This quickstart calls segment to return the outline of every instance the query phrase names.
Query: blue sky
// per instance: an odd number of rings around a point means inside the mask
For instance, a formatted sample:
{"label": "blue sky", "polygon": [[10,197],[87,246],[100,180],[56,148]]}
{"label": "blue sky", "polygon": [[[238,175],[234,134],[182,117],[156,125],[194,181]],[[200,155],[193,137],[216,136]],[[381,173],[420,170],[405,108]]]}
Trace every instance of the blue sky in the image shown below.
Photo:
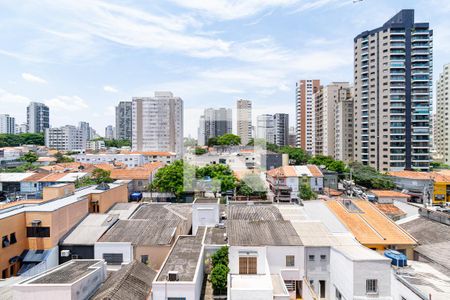
{"label": "blue sky", "polygon": [[47,0],[9,1],[1,0],[0,5],[0,113],[8,113],[16,117],[18,122],[25,122],[25,107],[30,100],[47,103],[51,108],[51,124],[56,126],[87,121],[102,135],[107,124],[114,124],[114,107],[119,100],[129,100],[134,96],[152,96],[155,90],[169,90],[185,100],[185,135],[196,136],[198,118],[204,108],[224,106],[234,108],[237,98],[253,99],[255,114],[282,112],[290,113],[292,125],[294,121],[296,79],[317,78],[324,82],[352,80],[353,37],[359,33],[380,26],[402,8],[416,8],[416,22],[429,22],[434,31],[434,70],[436,79],[444,64],[450,61],[450,0],[366,0],[354,4],[352,0],[158,0],[145,1]]}

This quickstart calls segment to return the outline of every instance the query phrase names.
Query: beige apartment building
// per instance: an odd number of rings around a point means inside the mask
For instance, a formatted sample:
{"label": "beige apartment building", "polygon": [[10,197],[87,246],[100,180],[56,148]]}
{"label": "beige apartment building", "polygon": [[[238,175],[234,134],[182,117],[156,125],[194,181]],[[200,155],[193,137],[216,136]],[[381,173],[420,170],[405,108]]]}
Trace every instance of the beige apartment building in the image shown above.
{"label": "beige apartment building", "polygon": [[334,155],[335,159],[343,161],[347,163],[353,161],[354,133],[354,105],[352,88],[344,88],[339,90],[338,96],[335,100],[334,137],[335,141],[334,150]]}
{"label": "beige apartment building", "polygon": [[350,84],[347,82],[334,82],[321,88],[318,92],[314,94],[315,114],[315,153],[318,154],[335,157],[335,151],[336,142],[335,138],[336,114],[336,103],[347,98],[350,93]]}
{"label": "beige apartment building", "polygon": [[432,71],[432,37],[433,33],[428,23],[414,23],[414,10],[402,10],[379,28],[359,34],[354,40],[354,63],[355,89],[354,106],[355,110],[354,143],[354,160],[373,167],[382,172],[409,169],[428,170],[430,162],[430,118]]}
{"label": "beige apartment building", "polygon": [[320,80],[301,80],[296,83],[296,111],[297,133],[297,138],[296,140],[297,146],[305,150],[311,154],[315,154],[315,115],[314,94],[320,90]]}
{"label": "beige apartment building", "polygon": [[241,139],[241,145],[247,145],[252,137],[252,102],[249,100],[239,99],[241,100],[237,100],[237,134]]}
{"label": "beige apartment building", "polygon": [[434,131],[434,144],[436,148],[436,159],[437,159],[447,164],[450,164],[450,125],[449,127],[450,119],[450,98],[449,94],[450,82],[449,78],[450,74],[450,64],[446,64],[437,82],[437,102],[436,113],[434,122],[435,126]]}

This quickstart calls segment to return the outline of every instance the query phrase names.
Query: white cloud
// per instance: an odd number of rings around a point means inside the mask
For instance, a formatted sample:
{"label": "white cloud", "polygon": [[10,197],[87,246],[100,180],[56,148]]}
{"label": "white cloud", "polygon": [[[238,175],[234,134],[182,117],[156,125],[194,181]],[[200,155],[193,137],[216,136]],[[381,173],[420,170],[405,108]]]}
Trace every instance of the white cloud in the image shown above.
{"label": "white cloud", "polygon": [[83,110],[89,107],[86,101],[78,96],[59,96],[45,101],[45,104],[49,106],[52,109],[58,111],[64,111],[73,112]]}
{"label": "white cloud", "polygon": [[22,73],[22,78],[27,81],[34,82],[32,83],[46,84],[47,82],[46,80],[42,78],[32,74],[28,73]]}
{"label": "white cloud", "polygon": [[[1,105],[18,104],[25,104],[31,101],[30,100],[30,99],[24,96],[16,94],[11,93],[5,90],[0,88],[0,103]],[[2,107],[2,112],[4,111]]]}
{"label": "white cloud", "polygon": [[105,85],[103,88],[104,91],[112,93],[117,93],[118,91],[119,90],[114,87],[109,85]]}

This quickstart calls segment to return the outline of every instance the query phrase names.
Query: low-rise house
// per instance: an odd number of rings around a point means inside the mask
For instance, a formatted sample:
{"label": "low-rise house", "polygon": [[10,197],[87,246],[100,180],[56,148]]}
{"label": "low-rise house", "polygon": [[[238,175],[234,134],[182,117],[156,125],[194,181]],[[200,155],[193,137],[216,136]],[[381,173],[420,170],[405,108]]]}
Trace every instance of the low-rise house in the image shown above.
{"label": "low-rise house", "polygon": [[407,194],[392,190],[370,190],[370,191],[374,196],[375,194],[375,199],[378,203],[383,204],[393,204],[395,200],[396,201],[403,202],[407,202],[410,200],[411,196]]}
{"label": "low-rise house", "polygon": [[151,298],[150,297],[152,287],[152,283],[156,275],[156,271],[141,262],[135,260],[119,270],[112,273],[105,281],[90,299],[94,300],[121,299],[146,300]]}
{"label": "low-rise house", "polygon": [[142,205],[129,219],[117,221],[94,245],[95,258],[106,260],[110,268],[120,268],[121,265],[129,263],[136,259],[148,265],[155,270],[159,270],[163,262],[175,241],[177,236],[188,234],[191,229],[191,205],[152,204]]}
{"label": "low-rise house", "polygon": [[58,242],[89,213],[104,213],[115,203],[127,201],[127,186],[111,184],[87,187],[76,191],[73,184],[59,184],[43,188],[43,200],[26,200],[13,202],[0,207],[0,234],[3,243],[0,249],[0,267],[3,279],[18,274],[34,274],[45,270],[58,264]]}
{"label": "low-rise house", "polygon": [[149,163],[142,166],[141,167],[121,169],[112,169],[111,172],[110,177],[115,180],[131,180],[131,184],[132,188],[131,192],[139,192],[146,191],[148,188],[158,170],[164,166],[164,164],[160,162],[156,162],[152,163]]}
{"label": "low-rise house", "polygon": [[379,210],[373,204],[368,201],[362,200],[332,200],[325,203],[332,213],[336,215],[340,222],[348,228],[355,237],[358,242],[367,247],[381,252],[387,249],[393,249],[402,252],[410,258],[413,258],[413,247],[417,244],[414,238],[391,220]]}
{"label": "low-rise house", "polygon": [[152,284],[152,299],[157,300],[174,299],[197,300],[201,297],[202,288],[204,273],[204,247],[202,241],[204,240],[206,231],[205,227],[199,227],[195,236],[189,236],[183,235],[179,236],[162,265]]}
{"label": "low-rise house", "polygon": [[289,202],[299,199],[299,192],[301,184],[308,185],[314,192],[323,193],[324,184],[323,175],[320,169],[315,165],[306,165],[304,166],[283,166],[266,172],[266,177],[271,190],[275,195],[274,201],[279,202]]}
{"label": "low-rise house", "polygon": [[125,164],[128,168],[132,168],[141,166],[147,162],[144,156],[140,154],[125,154],[103,153],[97,154],[76,154],[72,156],[76,162],[88,163],[96,165],[99,164],[114,164],[119,162]]}
{"label": "low-rise house", "polygon": [[107,276],[106,265],[103,260],[72,260],[66,263],[27,279],[13,286],[13,300],[36,300],[59,299],[89,299],[98,288],[105,280]]}

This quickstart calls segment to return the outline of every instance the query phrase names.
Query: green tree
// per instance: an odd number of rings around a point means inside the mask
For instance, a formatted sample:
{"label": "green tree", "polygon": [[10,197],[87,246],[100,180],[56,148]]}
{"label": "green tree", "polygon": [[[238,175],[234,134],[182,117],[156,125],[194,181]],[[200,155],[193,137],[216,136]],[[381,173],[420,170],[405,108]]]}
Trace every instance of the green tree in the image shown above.
{"label": "green tree", "polygon": [[325,166],[326,170],[333,171],[339,173],[343,173],[348,172],[347,165],[343,162],[338,160],[334,160],[332,157],[328,156],[321,155],[317,155],[315,156],[310,158],[308,161],[309,164],[313,164],[319,166]]}
{"label": "green tree", "polygon": [[211,276],[211,282],[214,292],[215,295],[219,295],[225,293],[227,289],[227,279],[229,271],[229,267],[222,264],[218,264],[212,269]]}
{"label": "green tree", "polygon": [[219,264],[221,264],[227,266],[228,266],[229,261],[228,254],[229,256],[229,251],[228,246],[224,246],[219,249],[211,256],[211,260],[213,267],[214,267]]}
{"label": "green tree", "polygon": [[289,159],[291,164],[296,165],[303,165],[307,163],[310,158],[310,156],[307,152],[300,148],[296,148],[291,146],[285,146],[276,151],[279,153],[285,153],[289,155]]}
{"label": "green tree", "polygon": [[376,169],[358,162],[353,162],[350,166],[352,173],[353,178],[356,184],[363,186],[370,189],[391,189],[395,187],[395,185],[390,177],[384,174],[379,173]]}
{"label": "green tree", "polygon": [[[104,140],[105,144],[105,146],[109,148],[112,147],[120,148],[123,147],[131,147],[131,141],[129,140],[123,139],[121,140],[113,139],[111,140]],[[97,140],[101,140],[103,139],[99,139]]]}
{"label": "green tree", "polygon": [[159,169],[155,175],[152,182],[148,188],[153,191],[166,192],[173,193],[179,200],[184,192],[186,187],[189,191],[193,189],[192,183],[193,184],[192,180],[195,174],[195,168],[181,160],[177,160],[171,164]]}
{"label": "green tree", "polygon": [[97,184],[104,183],[109,183],[113,182],[113,179],[109,176],[111,175],[111,171],[105,170],[98,168],[97,168],[93,170],[92,174],[92,178]]}
{"label": "green tree", "polygon": [[229,146],[232,145],[240,145],[241,141],[240,137],[236,135],[229,133],[231,134],[225,134],[221,136],[217,137],[216,144],[217,145]]}
{"label": "green tree", "polygon": [[207,143],[208,147],[213,147],[211,146],[219,145],[218,142],[218,138],[216,137],[211,137],[213,138],[209,138]]}
{"label": "green tree", "polygon": [[266,194],[266,187],[263,182],[259,175],[255,174],[246,174],[240,181],[237,186],[237,193],[238,195],[247,196],[265,196]]}
{"label": "green tree", "polygon": [[208,150],[200,147],[196,147],[194,151],[194,154],[197,155],[202,155],[208,152]]}
{"label": "green tree", "polygon": [[96,184],[96,181],[90,177],[89,176],[85,176],[81,178],[80,178],[75,181],[75,187],[78,188],[86,186],[88,186]]}
{"label": "green tree", "polygon": [[32,151],[29,151],[21,157],[21,160],[31,164],[37,161],[38,159],[38,157],[36,153]]}
{"label": "green tree", "polygon": [[184,138],[184,146],[187,147],[192,147],[197,146],[197,141],[196,139],[187,137],[188,138]]}
{"label": "green tree", "polygon": [[0,147],[9,147],[25,145],[44,145],[45,143],[44,134],[42,133],[24,133],[22,134],[0,134]]}
{"label": "green tree", "polygon": [[58,150],[58,152],[54,154],[54,156],[56,159],[56,163],[66,163],[73,162],[74,160],[74,159],[68,156],[64,155],[60,152]]}
{"label": "green tree", "polygon": [[299,187],[300,188],[299,195],[300,199],[305,200],[309,200],[316,199],[317,195],[313,192],[309,184],[301,183]]}
{"label": "green tree", "polygon": [[218,164],[211,164],[213,165],[208,165],[204,167],[197,168],[195,171],[196,177],[198,179],[202,179],[206,177],[210,177],[211,179],[220,180],[220,187],[221,191],[225,191],[234,189],[236,185],[236,179],[233,174],[232,170],[230,169],[228,165]]}

